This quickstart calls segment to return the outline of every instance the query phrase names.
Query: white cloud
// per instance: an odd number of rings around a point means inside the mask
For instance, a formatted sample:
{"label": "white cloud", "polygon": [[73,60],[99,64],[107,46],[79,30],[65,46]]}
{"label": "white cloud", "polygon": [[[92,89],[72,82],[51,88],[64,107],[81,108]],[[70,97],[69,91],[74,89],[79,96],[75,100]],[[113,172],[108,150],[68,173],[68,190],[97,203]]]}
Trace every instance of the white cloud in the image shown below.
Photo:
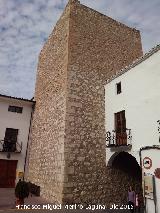
{"label": "white cloud", "polygon": [[98,1],[94,0],[82,0],[80,1],[89,6],[99,10],[101,12],[129,26],[140,30],[141,32],[143,48],[144,52],[148,51],[150,49],[155,45],[160,43],[160,21],[159,23],[160,15],[160,1],[158,0],[151,1],[149,0],[133,0],[135,1],[129,0],[102,0]]}
{"label": "white cloud", "polygon": [[[57,20],[60,16],[68,0],[4,0],[0,0],[0,77],[0,93],[27,98],[31,98],[33,96],[38,55],[45,41],[52,30]],[[143,44],[143,48],[146,52],[153,46],[158,43],[160,43],[160,25],[159,18],[160,4],[159,0],[150,1],[150,0],[96,0],[81,0],[82,3],[107,15],[132,27],[135,27],[141,31]]]}

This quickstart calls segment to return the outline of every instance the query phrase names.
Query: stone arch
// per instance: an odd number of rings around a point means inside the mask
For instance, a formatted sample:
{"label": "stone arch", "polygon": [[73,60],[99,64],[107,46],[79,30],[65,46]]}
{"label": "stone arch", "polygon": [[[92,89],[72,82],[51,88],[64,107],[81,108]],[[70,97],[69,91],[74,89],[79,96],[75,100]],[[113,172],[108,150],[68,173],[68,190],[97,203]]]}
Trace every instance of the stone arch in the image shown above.
{"label": "stone arch", "polygon": [[123,172],[128,174],[130,176],[136,178],[134,179],[139,179],[140,182],[142,177],[141,178],[142,171],[141,173],[141,168],[138,163],[135,157],[130,154],[127,152],[121,151],[123,152],[116,152],[115,155],[114,153],[110,159],[109,163],[111,167],[122,171],[123,171]]}
{"label": "stone arch", "polygon": [[115,158],[120,152],[115,152],[110,158],[108,162],[107,167],[112,167],[112,164]]}
{"label": "stone arch", "polygon": [[134,190],[142,196],[142,175],[141,168],[138,163],[135,157],[130,154],[129,153],[124,151],[119,151],[121,152],[115,152],[110,158],[107,165],[107,170],[109,171],[110,177],[110,181],[107,183],[111,186],[110,190],[110,194],[112,194],[112,198],[110,198],[110,203],[125,204],[127,201],[127,197],[128,189],[130,185],[133,186]]}

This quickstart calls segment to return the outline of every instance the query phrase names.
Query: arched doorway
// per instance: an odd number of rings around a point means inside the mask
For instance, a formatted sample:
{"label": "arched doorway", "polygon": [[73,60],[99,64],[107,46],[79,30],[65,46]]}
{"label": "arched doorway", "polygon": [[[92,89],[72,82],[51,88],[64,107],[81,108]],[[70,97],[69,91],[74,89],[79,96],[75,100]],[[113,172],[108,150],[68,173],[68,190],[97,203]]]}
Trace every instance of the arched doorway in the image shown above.
{"label": "arched doorway", "polygon": [[129,186],[132,186],[136,192],[142,196],[142,175],[141,168],[138,163],[135,157],[134,157],[130,154],[127,152],[121,151],[123,152],[117,152],[112,155],[108,163],[108,167],[111,171],[111,176],[112,192],[114,199],[114,201],[111,201],[120,204],[125,204],[127,201],[127,194]]}

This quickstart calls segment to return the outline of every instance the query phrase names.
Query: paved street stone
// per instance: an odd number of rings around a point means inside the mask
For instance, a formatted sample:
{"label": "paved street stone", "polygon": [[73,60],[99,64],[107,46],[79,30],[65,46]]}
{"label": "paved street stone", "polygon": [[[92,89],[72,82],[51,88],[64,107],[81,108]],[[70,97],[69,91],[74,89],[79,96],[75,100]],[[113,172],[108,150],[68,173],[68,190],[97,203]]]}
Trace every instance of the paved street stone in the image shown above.
{"label": "paved street stone", "polygon": [[[14,188],[10,189],[2,188],[0,188],[0,213],[6,213],[17,212],[19,213],[24,212],[22,213],[29,212],[45,212],[64,213],[64,212],[71,213],[75,213],[73,212],[80,213],[91,213],[89,212],[96,213],[124,213],[128,213],[131,211],[125,210],[111,210],[107,209],[103,210],[90,210],[82,209],[84,210],[77,209],[77,206],[73,205],[72,206],[72,211],[70,208],[70,210],[65,209],[64,206],[59,206],[61,208],[57,210],[53,209],[58,206],[49,203],[49,202],[41,197],[29,196],[29,197],[25,199],[25,209],[16,209],[15,205],[15,201]],[[96,206],[92,205],[92,209],[94,209],[94,207]],[[70,207],[71,208],[71,204]]]}
{"label": "paved street stone", "polygon": [[[32,213],[33,212],[44,213],[42,212],[47,212],[62,213],[75,213],[73,212],[80,213],[92,213],[90,212],[95,213],[129,213],[129,211],[127,210],[106,210],[102,211],[98,210],[94,211],[84,210],[51,210],[53,211],[47,210],[32,210]],[[8,210],[0,210],[1,213],[17,213],[15,212],[22,213],[31,212],[31,211],[27,210],[17,210],[12,209]]]}

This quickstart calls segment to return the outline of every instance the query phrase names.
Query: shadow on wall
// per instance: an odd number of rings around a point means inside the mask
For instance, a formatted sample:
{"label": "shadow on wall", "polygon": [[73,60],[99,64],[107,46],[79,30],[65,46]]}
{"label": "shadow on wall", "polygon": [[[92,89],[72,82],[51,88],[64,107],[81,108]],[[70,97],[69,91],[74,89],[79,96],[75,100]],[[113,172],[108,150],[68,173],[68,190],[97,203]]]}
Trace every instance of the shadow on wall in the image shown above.
{"label": "shadow on wall", "polygon": [[126,152],[121,152],[119,153],[115,153],[110,159],[108,163],[107,170],[108,171],[110,176],[110,180],[108,181],[108,185],[112,185],[110,194],[112,194],[113,195],[109,197],[110,203],[111,206],[113,203],[118,204],[126,204],[127,202],[127,195],[130,184],[132,186],[136,193],[140,193],[142,196],[142,177],[141,168],[136,160],[133,156]]}

